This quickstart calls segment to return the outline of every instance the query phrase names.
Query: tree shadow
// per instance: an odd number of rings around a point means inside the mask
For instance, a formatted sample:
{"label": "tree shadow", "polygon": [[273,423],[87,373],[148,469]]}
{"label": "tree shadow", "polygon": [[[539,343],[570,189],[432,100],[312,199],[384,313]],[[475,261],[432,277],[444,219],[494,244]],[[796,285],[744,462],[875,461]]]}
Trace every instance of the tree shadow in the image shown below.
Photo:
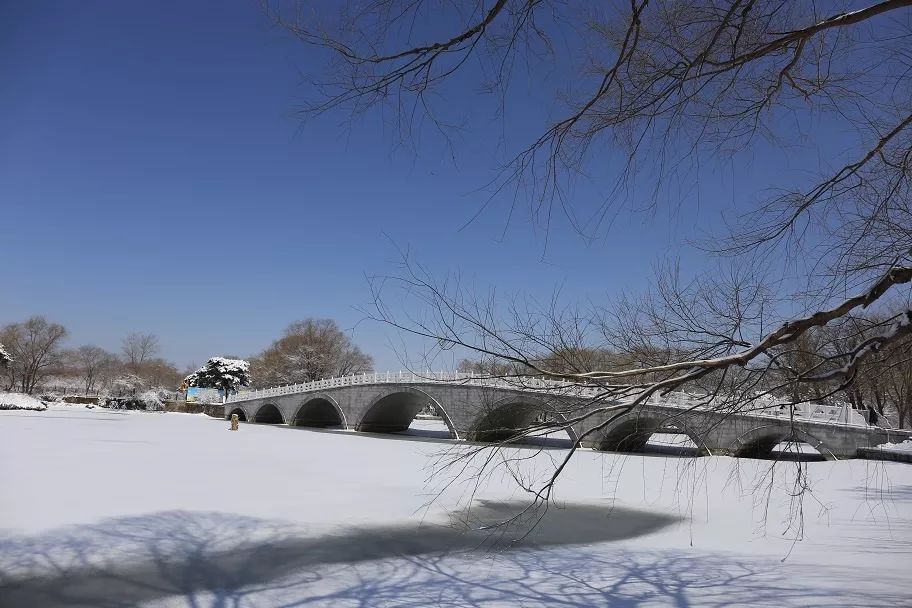
{"label": "tree shadow", "polygon": [[121,607],[165,601],[193,607],[288,606],[459,606],[480,607],[503,605],[588,607],[597,605],[624,607],[648,604],[687,606],[759,605],[806,606],[823,597],[820,606],[902,605],[895,593],[833,595],[776,563],[756,565],[719,557],[670,552],[631,552],[619,544],[567,547],[631,539],[658,530],[679,520],[663,514],[591,505],[573,505],[549,511],[532,533],[517,542],[476,529],[513,515],[518,504],[484,501],[472,509],[473,530],[451,525],[360,527],[314,536],[295,524],[213,512],[167,511],[148,515],[110,519],[94,525],[64,528],[35,536],[8,537],[0,540],[0,605],[38,607],[76,606]]}
{"label": "tree shadow", "polygon": [[[214,512],[169,511],[148,515],[107,520],[97,525],[65,528],[35,537],[21,536],[0,540],[0,605],[57,606],[69,605],[124,606],[165,596],[190,594],[205,590],[226,601],[235,597],[236,591],[326,564],[347,564],[421,554],[500,550],[517,547],[538,547],[625,539],[652,532],[677,521],[676,517],[642,511],[615,509],[586,505],[573,505],[551,510],[537,527],[520,541],[514,542],[510,536],[467,528],[459,518],[446,525],[420,524],[377,527],[354,527],[331,534],[311,536],[293,524]],[[513,503],[483,502],[471,511],[475,528],[489,528],[522,508]]]}
{"label": "tree shadow", "polygon": [[848,491],[852,496],[853,500],[862,502],[873,501],[884,501],[897,503],[908,502],[912,502],[912,485],[885,485],[884,487],[870,486],[865,485]]}
{"label": "tree shadow", "polygon": [[519,448],[528,447],[535,447],[543,449],[568,450],[573,447],[573,441],[564,434],[551,434],[547,436],[540,436],[532,435],[524,436],[510,443],[510,447],[515,447]]}

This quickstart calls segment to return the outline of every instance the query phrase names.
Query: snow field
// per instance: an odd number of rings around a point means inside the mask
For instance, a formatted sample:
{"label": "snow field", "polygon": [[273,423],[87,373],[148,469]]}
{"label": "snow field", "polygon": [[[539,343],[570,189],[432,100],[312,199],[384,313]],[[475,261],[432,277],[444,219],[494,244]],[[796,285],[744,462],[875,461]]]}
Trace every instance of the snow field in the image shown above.
{"label": "snow field", "polygon": [[[528,529],[511,528],[494,536],[453,527],[473,505],[469,520],[474,527],[504,519],[523,497],[511,475],[500,469],[476,487],[471,476],[447,486],[455,469],[435,469],[469,446],[419,437],[387,438],[353,433],[243,424],[237,433],[228,432],[228,422],[197,415],[105,411],[57,406],[44,412],[0,411],[0,606],[104,605],[118,599],[122,605],[179,606],[668,606],[898,606],[912,604],[906,582],[912,536],[912,467],[904,464],[856,460],[806,463],[608,454],[579,451],[557,484],[557,502],[534,533],[515,546],[506,543]],[[524,458],[517,474],[542,479],[563,449],[516,449],[504,453]],[[803,502],[803,540],[794,543],[799,521],[787,493],[800,466],[809,474],[812,491]],[[775,467],[769,500],[765,492],[770,467]],[[433,430],[433,421],[421,421],[420,429]]]}

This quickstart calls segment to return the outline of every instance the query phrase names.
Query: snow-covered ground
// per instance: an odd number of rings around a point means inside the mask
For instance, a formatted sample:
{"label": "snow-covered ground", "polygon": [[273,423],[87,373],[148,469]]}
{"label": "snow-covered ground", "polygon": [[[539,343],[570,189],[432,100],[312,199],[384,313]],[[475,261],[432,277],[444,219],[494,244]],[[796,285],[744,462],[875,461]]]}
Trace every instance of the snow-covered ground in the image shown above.
{"label": "snow-covered ground", "polygon": [[[455,526],[473,488],[455,483],[428,505],[446,477],[427,478],[442,455],[470,448],[432,437],[435,421],[420,421],[410,436],[393,439],[342,431],[325,431],[246,424],[233,434],[227,422],[198,415],[107,411],[77,407],[53,407],[45,412],[0,411],[0,606],[368,606],[618,606],[909,606],[912,602],[907,580],[912,548],[912,465],[858,460],[806,463],[814,492],[804,500],[804,540],[795,543],[786,487],[799,464],[744,460],[578,453],[557,486],[560,503],[531,535],[513,546],[503,542],[520,534],[516,528],[494,537]],[[476,490],[472,520],[475,527],[503,519],[522,497],[508,475],[494,475]],[[540,451],[520,450],[526,474],[543,474],[563,450],[551,446]],[[769,505],[758,482],[771,465],[777,469]]]}
{"label": "snow-covered ground", "polygon": [[912,439],[911,439],[898,443],[887,442],[876,447],[881,449],[888,450],[907,452],[912,452]]}

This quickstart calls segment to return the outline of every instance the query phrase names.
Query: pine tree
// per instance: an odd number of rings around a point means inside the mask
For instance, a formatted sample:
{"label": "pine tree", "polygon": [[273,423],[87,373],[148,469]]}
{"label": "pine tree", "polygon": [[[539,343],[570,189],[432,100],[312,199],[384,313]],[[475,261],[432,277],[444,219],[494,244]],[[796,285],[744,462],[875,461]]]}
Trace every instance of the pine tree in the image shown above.
{"label": "pine tree", "polygon": [[214,357],[209,359],[205,365],[195,372],[187,376],[184,381],[184,385],[205,388],[221,389],[225,398],[230,394],[237,391],[241,386],[249,386],[251,381],[248,362],[243,360],[220,357]]}

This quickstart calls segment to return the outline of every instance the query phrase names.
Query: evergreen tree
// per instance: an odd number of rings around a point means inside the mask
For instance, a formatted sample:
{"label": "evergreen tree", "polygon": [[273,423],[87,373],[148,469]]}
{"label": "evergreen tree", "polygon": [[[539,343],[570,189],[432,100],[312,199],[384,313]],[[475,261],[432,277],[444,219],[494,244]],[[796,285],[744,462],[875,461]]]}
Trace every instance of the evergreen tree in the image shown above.
{"label": "evergreen tree", "polygon": [[249,385],[251,381],[248,362],[243,360],[220,357],[214,357],[209,359],[205,365],[185,378],[184,382],[186,386],[221,389],[225,398],[231,393],[237,391],[240,387]]}

